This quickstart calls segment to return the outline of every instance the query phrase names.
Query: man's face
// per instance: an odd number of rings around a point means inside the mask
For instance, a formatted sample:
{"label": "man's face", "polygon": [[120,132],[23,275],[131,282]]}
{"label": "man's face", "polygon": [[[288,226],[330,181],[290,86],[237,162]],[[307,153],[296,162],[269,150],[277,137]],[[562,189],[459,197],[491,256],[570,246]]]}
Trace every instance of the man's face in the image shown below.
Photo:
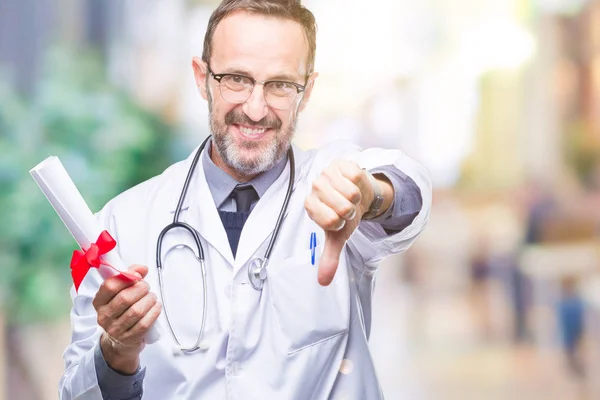
{"label": "man's face", "polygon": [[[309,97],[316,74],[311,75],[305,93],[300,93],[287,110],[276,109],[267,104],[264,94],[264,85],[257,83],[247,101],[242,104],[233,104],[223,99],[220,92],[219,84],[208,72],[205,64],[195,57],[193,63],[197,84],[203,96],[209,103],[210,126],[217,152],[211,155],[219,166],[241,177],[252,177],[270,168],[282,157],[289,147],[294,133],[298,113],[303,109]],[[273,80],[294,82],[302,85],[306,84],[308,47],[301,25],[292,21],[254,15],[239,12],[226,17],[217,27],[213,37],[210,67],[214,74],[228,73],[242,75],[261,81]]]}

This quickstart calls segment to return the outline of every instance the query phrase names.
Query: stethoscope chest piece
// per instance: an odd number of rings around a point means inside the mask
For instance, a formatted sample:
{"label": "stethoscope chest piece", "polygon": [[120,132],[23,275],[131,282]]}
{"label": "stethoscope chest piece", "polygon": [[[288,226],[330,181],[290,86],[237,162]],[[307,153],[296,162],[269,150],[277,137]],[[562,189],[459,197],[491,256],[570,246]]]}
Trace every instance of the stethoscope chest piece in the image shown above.
{"label": "stethoscope chest piece", "polygon": [[[201,242],[199,233],[190,225],[179,220],[179,216],[182,210],[184,200],[189,187],[192,176],[209,136],[201,145],[194,158],[188,171],[177,205],[173,218],[173,222],[166,226],[159,234],[156,247],[156,262],[161,300],[163,304],[163,312],[176,345],[172,349],[173,356],[178,356],[186,354],[191,354],[199,350],[204,351],[209,349],[210,343],[203,339],[206,321],[208,297],[204,251]],[[191,251],[199,262],[202,275],[203,298],[202,321],[196,343],[190,347],[183,346],[175,331],[167,309],[166,299],[164,293],[163,270],[163,257],[165,261],[173,249],[182,249]],[[291,147],[288,151],[288,157],[290,165],[290,172],[285,199],[279,214],[272,236],[265,252],[264,258],[257,258],[252,260],[248,268],[249,280],[254,289],[261,290],[267,277],[267,268],[272,250],[278,236],[293,190],[293,185],[295,178],[295,164],[293,151]],[[163,256],[162,249],[163,240],[168,232],[173,228],[182,229],[191,235],[196,245],[196,249],[185,244],[179,244],[171,248]]]}
{"label": "stethoscope chest piece", "polygon": [[266,260],[261,258],[254,258],[250,263],[248,268],[248,272],[249,280],[252,286],[257,290],[261,290],[267,277]]}
{"label": "stethoscope chest piece", "polygon": [[210,347],[210,343],[206,340],[202,340],[200,343],[193,348],[187,349],[179,345],[173,345],[172,348],[172,352],[173,356],[177,357],[180,356],[187,354],[191,354],[197,351],[198,350],[203,352],[209,349]]}

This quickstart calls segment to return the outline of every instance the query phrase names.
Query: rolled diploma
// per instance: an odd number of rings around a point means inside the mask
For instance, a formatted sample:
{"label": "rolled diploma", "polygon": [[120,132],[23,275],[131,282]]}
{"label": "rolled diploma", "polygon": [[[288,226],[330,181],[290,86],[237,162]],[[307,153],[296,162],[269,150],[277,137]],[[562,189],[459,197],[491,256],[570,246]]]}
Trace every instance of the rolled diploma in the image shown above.
{"label": "rolled diploma", "polygon": [[[50,156],[29,171],[32,176],[82,250],[88,249],[91,243],[96,241],[101,232],[107,228],[101,227],[57,156]],[[114,248],[113,250],[101,256],[103,260],[118,270],[123,271],[128,270]],[[146,334],[145,339],[146,343],[151,344],[157,341],[160,337],[160,327],[157,320]],[[119,274],[112,269],[101,265],[98,270],[103,279]]]}

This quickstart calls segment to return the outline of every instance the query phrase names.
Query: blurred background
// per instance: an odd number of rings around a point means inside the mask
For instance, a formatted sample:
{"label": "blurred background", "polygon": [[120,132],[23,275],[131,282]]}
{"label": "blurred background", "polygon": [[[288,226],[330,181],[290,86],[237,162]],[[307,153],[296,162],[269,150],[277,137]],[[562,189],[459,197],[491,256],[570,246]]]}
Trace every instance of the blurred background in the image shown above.
{"label": "blurred background", "polygon": [[[306,149],[338,138],[346,138],[367,146],[400,148],[427,167],[435,183],[430,225],[408,252],[385,261],[380,271],[375,294],[371,349],[387,399],[600,399],[600,203],[600,0],[304,0],[319,23],[316,68],[320,74],[308,108],[301,117],[295,143]],[[205,28],[217,0],[0,0],[0,325],[0,399],[54,399],[63,369],[62,354],[70,339],[69,259],[75,243],[27,172],[48,155],[59,156],[94,212],[120,191],[162,171],[168,164],[183,159],[208,133],[207,106],[195,90],[190,57],[201,54]]]}

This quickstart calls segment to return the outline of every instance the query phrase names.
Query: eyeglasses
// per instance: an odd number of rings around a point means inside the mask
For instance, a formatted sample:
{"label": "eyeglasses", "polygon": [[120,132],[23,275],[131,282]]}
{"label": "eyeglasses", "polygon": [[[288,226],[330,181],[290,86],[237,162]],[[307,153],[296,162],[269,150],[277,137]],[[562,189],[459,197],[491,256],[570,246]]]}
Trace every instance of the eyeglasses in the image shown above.
{"label": "eyeglasses", "polygon": [[208,73],[219,83],[219,88],[222,98],[229,103],[238,104],[242,104],[246,102],[251,95],[256,84],[262,84],[264,89],[264,97],[267,104],[272,108],[282,110],[288,109],[295,101],[300,93],[304,92],[305,86],[297,83],[285,81],[261,81],[239,74],[215,74],[207,64]]}

